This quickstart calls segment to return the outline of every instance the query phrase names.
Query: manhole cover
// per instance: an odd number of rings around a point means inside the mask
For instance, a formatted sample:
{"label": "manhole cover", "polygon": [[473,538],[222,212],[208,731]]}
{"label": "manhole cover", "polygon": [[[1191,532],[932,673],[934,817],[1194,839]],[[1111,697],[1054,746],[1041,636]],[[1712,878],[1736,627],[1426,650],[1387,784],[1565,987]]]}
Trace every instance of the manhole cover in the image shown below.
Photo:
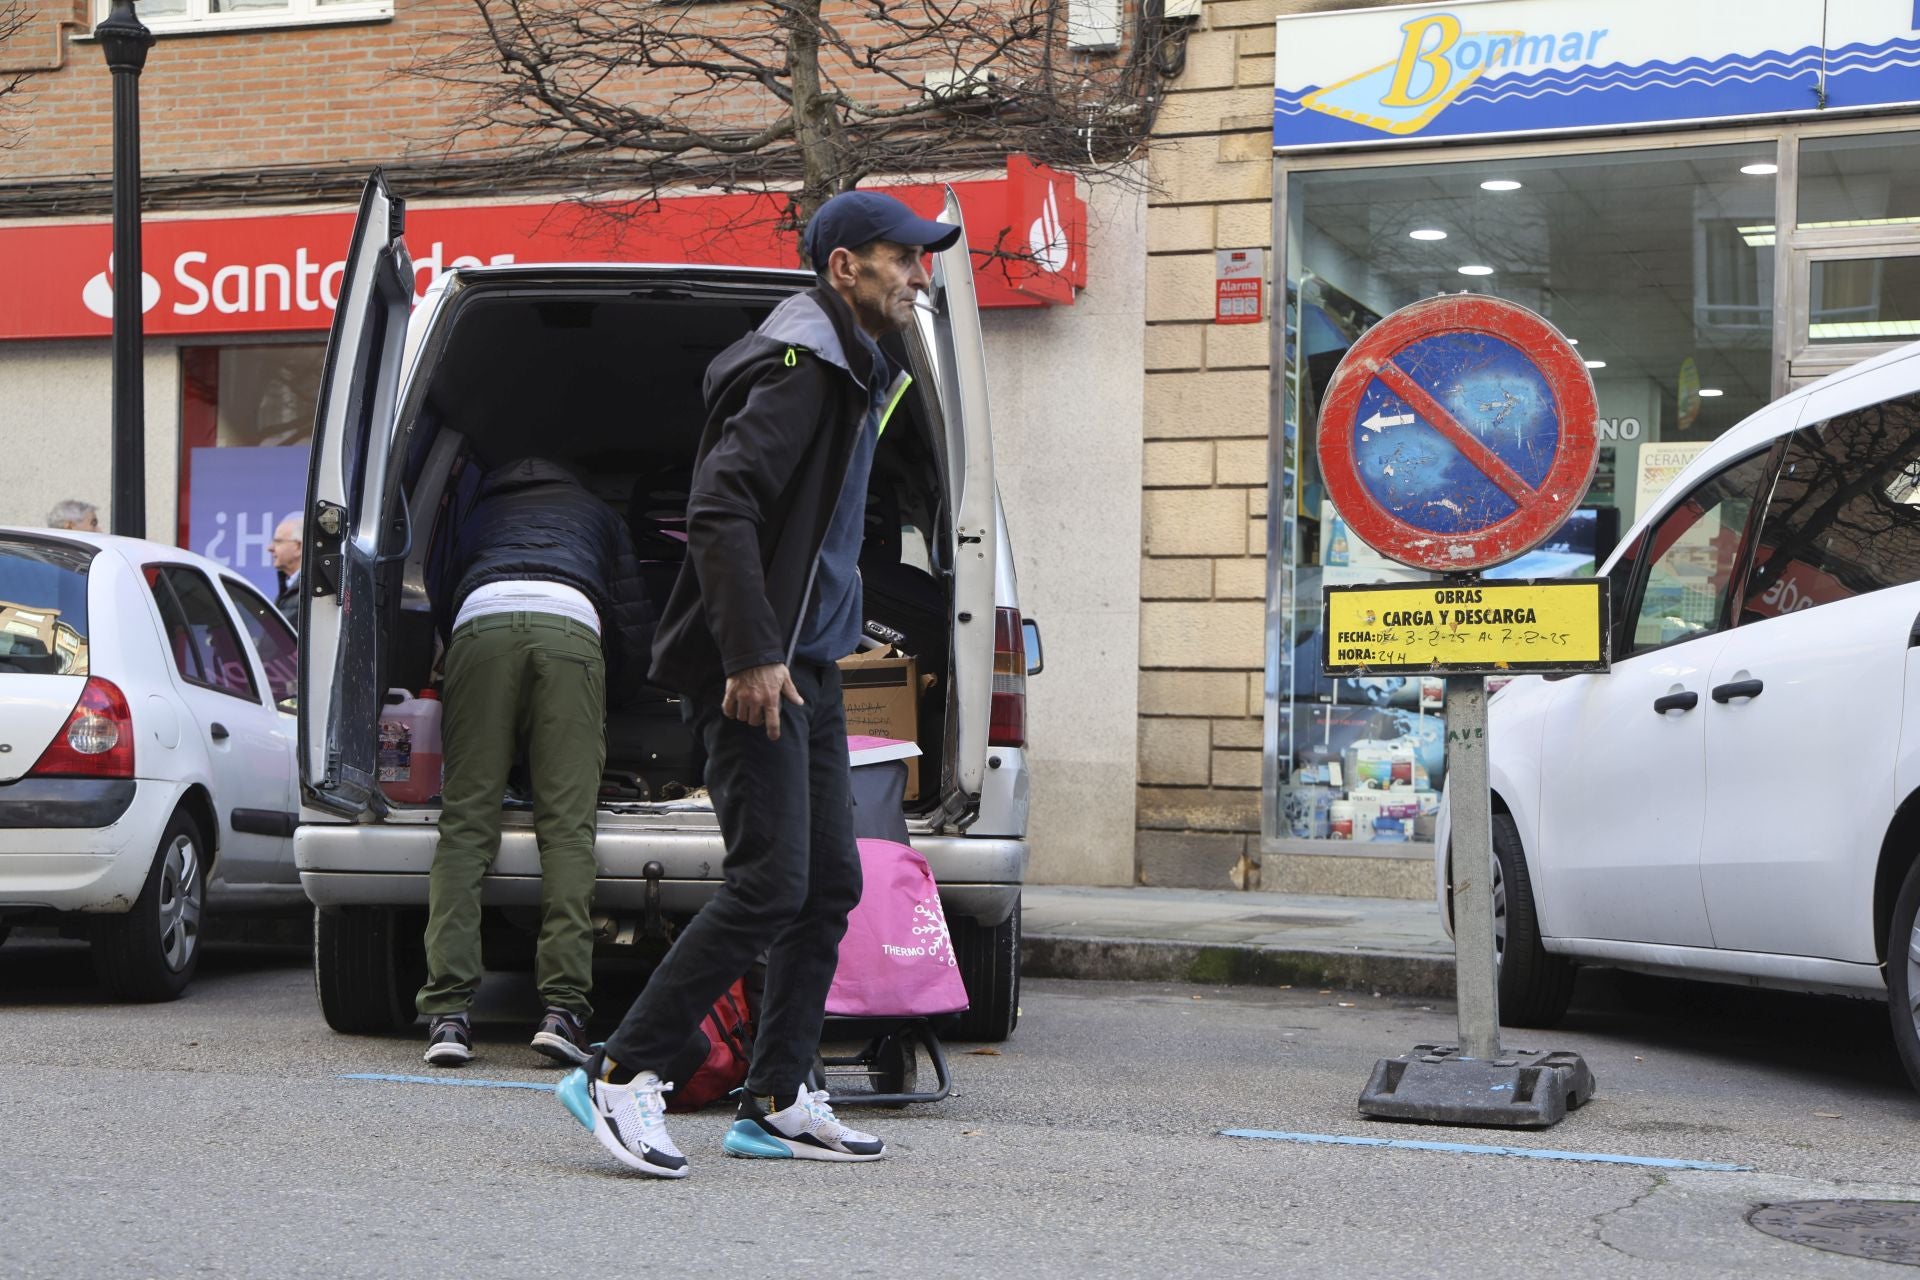
{"label": "manhole cover", "polygon": [[1748,1223],[1762,1232],[1790,1242],[1832,1252],[1879,1261],[1920,1267],[1920,1202],[1860,1200],[1811,1200],[1763,1205],[1748,1214]]}

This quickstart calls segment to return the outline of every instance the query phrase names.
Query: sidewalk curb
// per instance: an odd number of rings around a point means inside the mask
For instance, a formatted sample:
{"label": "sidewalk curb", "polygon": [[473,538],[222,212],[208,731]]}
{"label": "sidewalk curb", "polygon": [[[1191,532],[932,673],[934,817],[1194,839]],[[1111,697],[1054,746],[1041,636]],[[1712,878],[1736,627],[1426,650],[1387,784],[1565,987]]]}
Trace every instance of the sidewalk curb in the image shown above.
{"label": "sidewalk curb", "polygon": [[1453,958],[1401,952],[1306,948],[1282,948],[1241,944],[1213,944],[1147,939],[1121,939],[1027,934],[1022,940],[1022,974],[1027,977],[1115,981],[1174,982],[1219,985],[1322,987],[1374,991],[1392,995],[1452,997],[1456,991]]}

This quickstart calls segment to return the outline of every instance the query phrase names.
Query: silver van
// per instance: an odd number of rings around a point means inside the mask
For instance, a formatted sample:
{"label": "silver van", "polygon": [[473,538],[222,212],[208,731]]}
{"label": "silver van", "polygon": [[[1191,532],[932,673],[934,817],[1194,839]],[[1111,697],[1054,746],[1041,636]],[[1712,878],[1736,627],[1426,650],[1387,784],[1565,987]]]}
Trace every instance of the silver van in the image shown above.
{"label": "silver van", "polygon": [[[438,648],[429,601],[451,537],[490,460],[538,450],[575,466],[647,545],[673,533],[677,477],[689,469],[703,423],[700,381],[710,359],[813,277],[789,270],[647,265],[509,265],[457,269],[442,276],[414,306],[414,271],[403,240],[404,205],[375,173],[363,195],[327,353],[308,484],[298,703],[302,813],[294,844],[301,884],[316,907],[316,986],[327,1023],[343,1033],[401,1030],[413,1023],[437,806],[389,802],[379,787],[380,718],[384,691],[430,687]],[[964,236],[936,259],[934,296],[890,350],[915,383],[883,436],[873,468],[862,566],[870,634],[897,641],[918,660],[919,795],[904,802],[910,838],[935,873],[972,1005],[948,1033],[966,1039],[1003,1040],[1018,1021],[1021,887],[1028,864],[1025,677],[1038,669],[1038,633],[1019,616],[1012,559],[994,477],[985,370],[969,252]],[[609,720],[609,758],[598,821],[595,909],[603,952],[692,916],[720,886],[724,844],[699,785],[693,740],[670,714],[633,724]],[[531,814],[508,793],[500,853],[482,887],[490,965],[529,951],[541,886]],[[943,220],[960,223],[958,203],[949,192]]]}

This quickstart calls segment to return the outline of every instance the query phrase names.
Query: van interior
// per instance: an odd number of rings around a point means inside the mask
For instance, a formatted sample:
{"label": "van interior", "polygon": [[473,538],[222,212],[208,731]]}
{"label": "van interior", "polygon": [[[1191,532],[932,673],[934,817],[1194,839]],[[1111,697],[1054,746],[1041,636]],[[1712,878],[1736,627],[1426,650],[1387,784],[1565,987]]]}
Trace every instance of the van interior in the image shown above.
{"label": "van interior", "polygon": [[[381,688],[437,688],[442,643],[432,619],[432,598],[456,585],[446,561],[449,545],[489,468],[535,455],[565,464],[622,518],[632,535],[647,597],[657,616],[684,561],[686,498],[704,419],[702,378],[712,358],[759,323],[784,294],[775,282],[750,292],[621,285],[538,287],[506,279],[474,283],[454,293],[421,358],[430,372],[401,407],[395,449],[412,530],[403,575],[382,579]],[[951,538],[942,426],[933,415],[929,357],[915,333],[885,343],[895,364],[914,373],[920,393],[907,395],[879,442],[869,485],[861,568],[868,635],[896,639],[897,650],[916,659],[921,687],[916,701],[920,788],[908,811],[933,809],[949,788]],[[601,793],[603,810],[642,812],[701,807],[703,753],[681,720],[677,694],[650,686],[636,699],[608,709],[608,755]]]}

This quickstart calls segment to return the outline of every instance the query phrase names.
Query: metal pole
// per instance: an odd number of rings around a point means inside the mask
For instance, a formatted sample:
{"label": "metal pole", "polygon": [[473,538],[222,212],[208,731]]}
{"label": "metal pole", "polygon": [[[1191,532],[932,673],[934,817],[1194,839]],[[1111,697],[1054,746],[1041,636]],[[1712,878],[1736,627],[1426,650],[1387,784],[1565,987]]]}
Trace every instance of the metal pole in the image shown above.
{"label": "metal pole", "polygon": [[1485,679],[1481,676],[1449,676],[1446,683],[1445,716],[1452,865],[1452,902],[1455,940],[1458,1035],[1462,1057],[1484,1060],[1500,1059],[1497,964],[1491,879],[1492,856],[1490,797],[1487,753]]}
{"label": "metal pole", "polygon": [[144,452],[143,343],[143,267],[141,243],[138,80],[155,37],[135,15],[133,0],[114,0],[109,15],[94,29],[112,76],[113,112],[113,359],[111,532],[125,536],[146,536]]}

